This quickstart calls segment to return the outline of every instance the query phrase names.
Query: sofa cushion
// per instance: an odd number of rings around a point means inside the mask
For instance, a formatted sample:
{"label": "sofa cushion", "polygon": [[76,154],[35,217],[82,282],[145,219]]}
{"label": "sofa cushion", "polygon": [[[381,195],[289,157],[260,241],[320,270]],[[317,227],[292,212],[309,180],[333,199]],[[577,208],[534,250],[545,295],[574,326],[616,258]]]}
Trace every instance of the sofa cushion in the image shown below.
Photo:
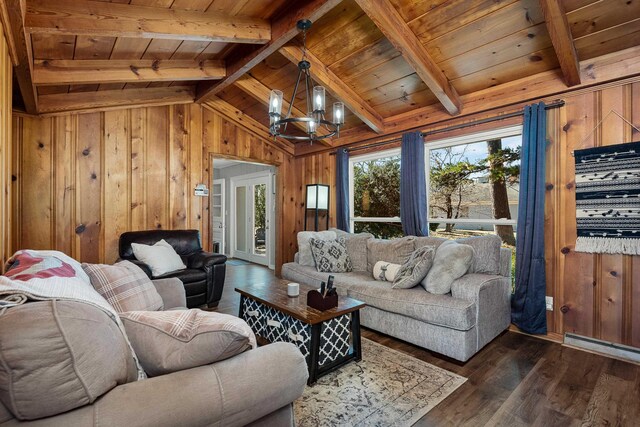
{"label": "sofa cushion", "polygon": [[446,294],[450,292],[452,283],[457,279],[463,276],[469,269],[473,261],[474,255],[474,249],[470,246],[457,243],[456,241],[451,240],[441,244],[436,251],[432,267],[424,279],[420,284],[429,292],[435,294]]}
{"label": "sofa cushion", "polygon": [[438,246],[444,242],[448,240],[444,238],[425,236],[423,237],[415,237],[415,249],[418,249],[425,246],[433,246],[437,249]]}
{"label": "sofa cushion", "polygon": [[347,252],[351,258],[353,269],[353,271],[367,271],[367,241],[375,237],[369,233],[348,233],[342,230],[331,228],[330,231],[334,231],[338,237],[344,237],[346,241]]}
{"label": "sofa cushion", "polygon": [[426,276],[432,266],[435,250],[435,246],[423,246],[413,252],[409,260],[402,265],[397,273],[394,277],[393,284],[393,288],[398,289],[407,289],[418,285]]}
{"label": "sofa cushion", "polygon": [[153,277],[158,277],[170,272],[185,269],[186,266],[181,257],[170,244],[164,240],[160,240],[153,245],[148,245],[137,243],[131,243],[132,250],[136,258],[150,267]]}
{"label": "sofa cushion", "polygon": [[352,271],[352,262],[347,252],[345,240],[343,237],[331,240],[326,240],[311,238],[310,245],[316,268],[320,272],[342,273]]}
{"label": "sofa cushion", "polygon": [[[297,263],[287,263],[283,264],[281,274],[284,279],[291,281],[305,284],[319,288],[322,281],[327,282],[329,273],[318,272],[315,267],[303,266]],[[346,295],[346,291],[349,287],[367,280],[373,280],[370,274],[365,272],[355,272],[339,273],[334,274],[334,283],[339,295]]]}
{"label": "sofa cushion", "polygon": [[90,279],[92,285],[100,295],[104,297],[117,313],[136,310],[159,310],[163,308],[163,301],[150,279],[139,267],[129,261],[122,261],[112,265],[83,263],[82,267]]}
{"label": "sofa cushion", "polygon": [[414,245],[415,237],[411,236],[390,240],[384,239],[369,239],[367,242],[367,271],[372,273],[374,265],[379,261],[384,261],[396,264],[404,264],[409,258],[415,249]]}
{"label": "sofa cushion", "polygon": [[490,274],[500,274],[501,270],[501,256],[500,252],[502,241],[500,237],[492,234],[492,235],[477,236],[459,239],[455,240],[461,244],[465,244],[471,246],[475,251],[472,264],[467,273]]}
{"label": "sofa cushion", "polygon": [[326,240],[332,240],[337,238],[336,232],[330,231],[326,231],[316,232],[304,231],[298,233],[297,237],[299,258],[300,265],[316,267],[311,250],[310,241],[311,238]]}
{"label": "sofa cushion", "polygon": [[137,375],[133,357],[122,333],[105,312],[89,304],[79,302],[54,300],[28,303],[9,308],[1,315],[0,327],[0,400],[19,420],[31,420],[54,415],[92,403],[99,397],[118,385],[137,380]]}
{"label": "sofa cushion", "polygon": [[370,279],[359,284],[350,286],[347,292],[348,296],[363,301],[368,305],[386,311],[404,315],[424,322],[463,331],[469,330],[475,326],[476,316],[475,302],[454,298],[449,295],[437,295],[426,292],[421,287],[416,287],[409,289],[392,289],[389,283]]}
{"label": "sofa cushion", "polygon": [[197,309],[189,310],[171,310],[163,312],[134,311],[121,314],[121,318],[133,347],[143,367],[149,376],[156,376],[204,365],[228,358],[256,346],[255,336],[247,324],[237,317],[221,313],[207,312]]}
{"label": "sofa cushion", "polygon": [[379,261],[374,265],[373,274],[373,278],[376,280],[393,282],[402,265],[390,263],[385,261]]}

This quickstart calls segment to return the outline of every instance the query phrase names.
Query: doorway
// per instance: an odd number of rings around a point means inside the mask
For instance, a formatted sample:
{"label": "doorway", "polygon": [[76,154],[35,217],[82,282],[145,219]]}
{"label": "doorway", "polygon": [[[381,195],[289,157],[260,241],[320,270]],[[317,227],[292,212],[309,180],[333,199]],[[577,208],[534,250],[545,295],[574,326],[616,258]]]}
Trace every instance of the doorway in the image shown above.
{"label": "doorway", "polygon": [[274,219],[275,211],[275,167],[267,165],[228,159],[214,158],[211,206],[212,233],[214,244],[220,248],[220,252],[231,258],[264,265],[272,269],[275,268],[275,234]]}

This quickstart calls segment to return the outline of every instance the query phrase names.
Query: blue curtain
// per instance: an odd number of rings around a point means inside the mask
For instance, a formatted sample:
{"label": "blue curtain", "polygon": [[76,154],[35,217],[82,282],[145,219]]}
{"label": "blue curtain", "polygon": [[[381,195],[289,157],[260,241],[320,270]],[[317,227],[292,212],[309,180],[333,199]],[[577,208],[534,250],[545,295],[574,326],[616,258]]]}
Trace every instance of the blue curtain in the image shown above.
{"label": "blue curtain", "polygon": [[427,236],[428,232],[425,169],[425,151],[423,138],[420,132],[404,133],[402,137],[401,156],[400,204],[400,214],[404,235]]}
{"label": "blue curtain", "polygon": [[337,228],[350,233],[349,208],[349,155],[347,149],[338,149],[336,155],[336,210]]}
{"label": "blue curtain", "polygon": [[512,322],[523,331],[532,334],[543,334],[547,333],[545,300],[546,284],[544,249],[544,219],[545,173],[546,123],[545,103],[539,103],[524,107],[524,126],[522,138],[522,145],[516,251],[515,293],[512,297]]}

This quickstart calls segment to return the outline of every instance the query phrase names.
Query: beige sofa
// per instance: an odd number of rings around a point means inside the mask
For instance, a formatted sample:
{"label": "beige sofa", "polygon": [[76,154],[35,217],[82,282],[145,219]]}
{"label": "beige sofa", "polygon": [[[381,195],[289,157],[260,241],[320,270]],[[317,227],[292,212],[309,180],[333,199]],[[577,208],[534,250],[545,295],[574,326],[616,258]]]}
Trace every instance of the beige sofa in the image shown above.
{"label": "beige sofa", "polygon": [[[354,272],[333,274],[339,294],[355,298],[368,304],[361,312],[361,325],[381,332],[461,361],[466,361],[509,326],[510,321],[511,269],[511,250],[500,247],[500,239],[496,236],[476,237],[460,239],[460,242],[475,246],[475,256],[472,266],[467,273],[452,284],[451,294],[437,295],[427,292],[420,286],[409,289],[391,289],[391,283],[374,280],[371,267],[378,261],[403,263],[402,258],[413,250],[426,245],[439,246],[445,239],[430,237],[414,237],[390,240],[388,249],[384,250],[384,242],[369,235],[350,234],[334,230],[346,239],[347,252],[353,261]],[[283,264],[282,277],[287,280],[319,286],[321,281],[326,281],[330,273],[320,273],[312,266],[299,264],[300,256],[296,254],[295,262]]]}
{"label": "beige sofa", "polygon": [[[0,402],[0,426],[83,426],[152,426],[156,427],[191,426],[294,426],[292,402],[302,395],[308,376],[305,360],[294,344],[276,343],[238,354],[228,359],[211,364],[138,381],[132,380],[131,367],[122,368],[130,373],[123,374],[127,379],[89,404],[55,415],[29,421],[20,421]],[[23,339],[34,343],[34,351],[38,350],[38,338],[56,329],[49,324],[41,324],[48,318],[44,315],[38,316],[37,312],[40,307],[44,311],[52,301],[30,302],[9,310],[0,316],[4,331],[16,330]],[[179,279],[163,279],[153,281],[163,300],[166,309],[182,308],[186,305],[185,290]],[[39,406],[52,405],[58,393],[75,393],[66,385],[45,390],[53,401],[27,402],[22,406],[31,405],[36,412]],[[59,301],[54,308],[62,315],[73,317],[73,304],[85,304]],[[91,350],[90,345],[101,345],[96,332],[85,330],[87,340],[93,339],[91,343],[82,344],[85,353]],[[56,364],[54,369],[65,369],[83,362],[80,358]],[[114,371],[108,362],[100,366],[93,366],[94,375]],[[26,372],[33,377],[33,387],[40,387],[37,373]],[[36,320],[43,320],[25,325],[24,319],[32,316],[34,311]],[[12,383],[0,374],[0,388]],[[25,315],[6,315],[12,310],[24,310]],[[112,347],[94,349],[99,352],[114,352]],[[91,390],[86,387],[78,393],[90,394]],[[12,349],[4,348],[3,355],[11,354]],[[109,361],[123,360],[127,358],[110,357]],[[75,333],[68,328],[62,335]],[[24,394],[16,398],[25,399]]]}

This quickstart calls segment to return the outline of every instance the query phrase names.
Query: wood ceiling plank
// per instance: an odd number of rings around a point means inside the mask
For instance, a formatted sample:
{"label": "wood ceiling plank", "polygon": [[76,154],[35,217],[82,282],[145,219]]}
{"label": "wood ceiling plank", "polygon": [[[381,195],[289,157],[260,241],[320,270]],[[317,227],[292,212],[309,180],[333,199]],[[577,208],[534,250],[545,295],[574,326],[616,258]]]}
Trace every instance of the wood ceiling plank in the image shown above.
{"label": "wood ceiling plank", "polygon": [[73,59],[76,37],[72,35],[59,35],[31,34],[31,42],[34,59]]}
{"label": "wood ceiling plank", "polygon": [[357,0],[357,2],[389,40],[401,53],[404,58],[412,67],[422,80],[435,95],[450,114],[455,115],[460,113],[462,106],[460,99],[455,89],[424,47],[390,2],[386,0]]}
{"label": "wood ceiling plank", "polygon": [[396,58],[401,55],[385,37],[364,48],[345,57],[328,67],[335,73],[341,76],[345,76],[345,81],[352,79],[363,74],[369,74],[370,70]]}
{"label": "wood ceiling plank", "polygon": [[[382,117],[352,89],[315,57],[311,52],[307,52],[305,59],[311,63],[310,73],[317,82],[324,86],[329,93],[344,103],[345,107],[348,109],[376,132],[383,132],[384,128],[382,122]],[[303,55],[302,48],[297,45],[290,45],[282,47],[279,52],[293,63],[297,63],[301,60]]]}
{"label": "wood ceiling plank", "polygon": [[183,41],[173,54],[172,53],[171,59],[178,60],[184,60],[189,59],[194,60],[199,57],[202,53],[212,42],[190,41]]}
{"label": "wood ceiling plank", "polygon": [[362,94],[374,90],[387,84],[411,75],[416,75],[413,69],[401,55],[391,60],[386,62],[376,67],[370,69],[365,73],[359,73],[354,76],[351,75],[343,80],[354,89],[357,93]]}
{"label": "wood ceiling plank", "polygon": [[564,5],[572,35],[575,40],[620,25],[627,23],[635,19],[640,18],[640,2],[636,1],[622,0],[608,0],[606,1],[592,2],[574,11],[570,12],[566,4]]}
{"label": "wood ceiling plank", "polygon": [[223,61],[205,61],[199,62],[191,60],[42,60],[36,60],[34,64],[34,83],[40,85],[46,85],[135,82],[146,81],[173,81],[215,79],[223,78],[226,73]]}
{"label": "wood ceiling plank", "polygon": [[[264,85],[259,81],[249,75],[244,75],[234,83],[236,86],[256,100],[261,104],[268,108],[271,89]],[[306,114],[295,106],[292,106],[292,116],[297,118],[306,116]],[[286,99],[283,99],[282,107],[283,115],[284,116],[288,110],[290,105]],[[305,132],[307,131],[307,127],[305,123],[297,122],[293,125]],[[332,146],[331,139],[325,139],[319,140],[320,143],[327,146]],[[265,116],[267,111],[266,107],[264,110]]]}
{"label": "wood ceiling plank", "polygon": [[189,103],[193,102],[194,93],[193,89],[178,87],[165,88],[141,89],[106,91],[99,91],[76,93],[45,95],[39,97],[39,112],[44,115],[65,112],[79,112],[102,111],[121,108],[134,108],[138,107]]}
{"label": "wood ceiling plank", "polygon": [[24,1],[18,0],[4,0],[4,7],[1,9],[3,14],[2,22],[8,23],[10,28],[4,28],[5,33],[10,33],[10,37],[13,42],[16,57],[11,60],[18,63],[14,67],[14,74],[16,78],[24,104],[27,113],[34,114],[38,112],[38,99],[35,85],[32,80],[32,55],[31,40],[23,25],[24,7]]}
{"label": "wood ceiling plank", "polygon": [[221,90],[232,84],[239,78],[259,63],[267,58],[295,37],[299,32],[296,26],[299,19],[306,19],[317,21],[342,1],[340,0],[310,0],[298,8],[291,8],[289,12],[274,20],[271,27],[271,41],[262,47],[246,52],[241,52],[237,57],[227,59],[227,77],[217,84],[200,84],[197,92],[196,101],[201,102],[210,96],[214,95]]}
{"label": "wood ceiling plank", "polygon": [[540,0],[548,31],[566,82],[568,86],[573,86],[580,83],[580,74],[578,57],[567,18],[563,6],[559,0]]}
{"label": "wood ceiling plank", "polygon": [[431,105],[438,102],[437,98],[433,94],[426,86],[424,90],[415,92],[407,95],[407,96],[389,100],[389,101],[375,106],[376,110],[385,117],[395,116],[395,115],[414,110],[426,105]]}
{"label": "wood ceiling plank", "polygon": [[[411,95],[428,89],[422,80],[415,72],[399,79],[378,86],[362,94],[363,99],[370,104],[384,117],[386,115],[381,113],[378,106],[394,100],[401,99],[408,101]],[[434,95],[430,99],[436,99]]]}
{"label": "wood ceiling plank", "polygon": [[640,45],[640,18],[627,23],[612,27],[594,34],[579,38],[574,42],[578,53],[578,57],[582,60],[586,60],[635,46]]}
{"label": "wood ceiling plank", "polygon": [[29,32],[121,37],[133,37],[206,41],[229,41],[237,43],[265,44],[271,39],[271,28],[267,21],[255,18],[239,17],[209,12],[188,11],[153,7],[98,2],[89,0],[30,0],[27,6],[25,26]]}

